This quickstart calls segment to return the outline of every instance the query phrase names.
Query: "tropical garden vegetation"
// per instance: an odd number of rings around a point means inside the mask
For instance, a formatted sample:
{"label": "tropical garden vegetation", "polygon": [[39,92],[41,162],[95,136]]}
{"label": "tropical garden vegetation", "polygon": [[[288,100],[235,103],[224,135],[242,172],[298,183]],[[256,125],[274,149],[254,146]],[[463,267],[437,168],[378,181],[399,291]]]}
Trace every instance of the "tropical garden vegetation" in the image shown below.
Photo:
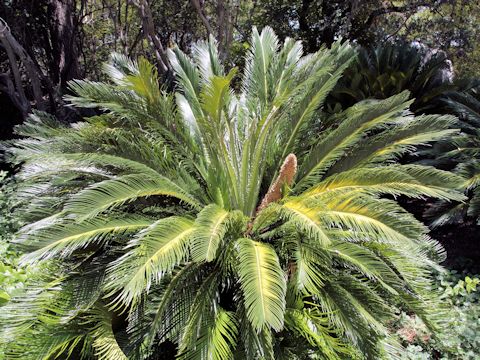
{"label": "tropical garden vegetation", "polygon": [[[5,53],[0,101],[12,105],[21,122],[1,145],[3,156],[0,191],[0,359],[477,359],[480,346],[480,278],[474,250],[480,224],[480,82],[472,76],[473,66],[459,74],[452,61],[452,43],[438,51],[410,36],[423,28],[412,24],[411,18],[443,25],[437,13],[472,20],[478,13],[467,14],[450,4],[408,1],[379,6],[373,1],[359,11],[353,2],[314,5],[309,2],[207,2],[90,1],[77,3],[49,1],[35,9],[26,1],[2,2],[1,45]],[[36,15],[25,23],[42,30],[42,37],[27,42],[17,30],[23,26],[11,22],[19,8]],[[474,44],[468,34],[437,33],[436,42],[449,39],[474,52]],[[190,25],[183,23],[183,14],[191,8],[199,17]],[[91,42],[99,33],[111,35],[99,48]],[[394,41],[378,46],[372,44],[382,36]],[[136,37],[131,24],[139,24],[141,31]],[[313,19],[316,13],[324,15],[323,22]]]}

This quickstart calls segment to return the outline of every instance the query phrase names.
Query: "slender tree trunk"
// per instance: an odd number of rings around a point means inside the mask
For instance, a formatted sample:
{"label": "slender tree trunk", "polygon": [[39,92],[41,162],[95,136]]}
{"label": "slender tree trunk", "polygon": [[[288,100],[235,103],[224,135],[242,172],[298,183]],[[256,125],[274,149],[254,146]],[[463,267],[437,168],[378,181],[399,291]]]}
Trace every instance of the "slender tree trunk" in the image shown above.
{"label": "slender tree trunk", "polygon": [[66,89],[68,81],[79,77],[79,70],[78,51],[76,38],[77,30],[77,21],[75,17],[76,4],[76,0],[49,0],[49,9],[54,20],[52,29],[51,29],[54,58],[53,67],[57,67],[57,69],[51,69],[51,75],[55,83],[60,85],[60,89]]}
{"label": "slender tree trunk", "polygon": [[142,20],[142,25],[144,34],[148,37],[150,41],[153,45],[160,73],[164,74],[168,72],[170,68],[166,51],[160,39],[156,34],[153,20],[153,16],[149,5],[147,0],[132,0],[132,3],[138,8],[140,16]]}
{"label": "slender tree trunk", "polygon": [[191,0],[191,2],[196,10],[199,17],[207,30],[208,35],[213,34],[214,34],[213,28],[212,27],[203,10],[203,1],[201,4],[200,0]]}

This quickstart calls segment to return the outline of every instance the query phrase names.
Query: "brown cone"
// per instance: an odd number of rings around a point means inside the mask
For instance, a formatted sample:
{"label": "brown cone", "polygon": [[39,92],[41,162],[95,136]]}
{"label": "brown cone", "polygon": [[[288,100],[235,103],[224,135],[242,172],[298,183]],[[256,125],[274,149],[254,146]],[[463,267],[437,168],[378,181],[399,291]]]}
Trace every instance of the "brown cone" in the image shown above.
{"label": "brown cone", "polygon": [[282,196],[282,189],[285,184],[291,186],[293,182],[295,175],[297,171],[297,159],[295,154],[289,154],[285,159],[281,167],[280,172],[276,180],[271,186],[266,194],[257,209],[257,214],[271,203],[280,200]]}

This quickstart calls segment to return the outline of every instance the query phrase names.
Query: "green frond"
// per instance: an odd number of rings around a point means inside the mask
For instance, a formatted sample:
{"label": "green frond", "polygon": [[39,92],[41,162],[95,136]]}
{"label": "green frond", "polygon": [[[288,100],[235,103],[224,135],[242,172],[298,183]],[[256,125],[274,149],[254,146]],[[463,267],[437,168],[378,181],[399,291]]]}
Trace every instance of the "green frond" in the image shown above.
{"label": "green frond", "polygon": [[195,297],[192,302],[188,318],[181,335],[179,343],[179,353],[182,354],[188,353],[195,350],[197,343],[199,340],[199,331],[205,330],[205,326],[211,319],[214,315],[215,310],[218,306],[216,299],[217,295],[217,291],[219,284],[219,273],[214,271],[203,280],[197,290]]}
{"label": "green frond", "polygon": [[[315,59],[317,62],[315,71],[292,92],[289,96],[295,100],[289,102],[289,118],[287,127],[284,131],[289,137],[283,151],[282,160],[289,153],[293,152],[299,146],[298,142],[302,139],[303,132],[308,128],[309,123],[325,100],[327,96],[339,80],[345,70],[353,59],[353,51],[348,42],[341,45],[335,44],[334,47],[338,46],[337,51],[320,51],[318,58]],[[345,61],[339,61],[341,57],[346,57]]]}
{"label": "green frond", "polygon": [[123,117],[126,117],[130,114],[128,110],[129,104],[131,104],[138,100],[133,94],[124,90],[115,91],[114,87],[108,84],[101,82],[97,82],[86,80],[74,80],[69,83],[70,90],[77,95],[75,96],[66,96],[65,99],[75,105],[84,108],[94,108],[98,107],[110,111]]}
{"label": "green frond", "polygon": [[175,71],[177,83],[181,92],[187,101],[186,103],[189,107],[194,117],[198,117],[201,113],[201,109],[199,97],[200,91],[200,77],[198,69],[192,61],[177,47],[168,50],[168,56],[173,69]]}
{"label": "green frond", "polygon": [[236,241],[236,245],[239,261],[237,270],[240,280],[247,317],[255,329],[259,331],[266,327],[270,327],[279,332],[283,328],[283,324],[285,307],[286,283],[285,277],[279,263],[278,258],[275,252],[269,245],[254,241],[247,238],[243,238]]}
{"label": "green frond", "polygon": [[217,45],[218,47],[217,41],[211,33],[208,40],[209,41],[201,41],[195,44],[193,48],[193,56],[197,66],[198,66],[200,75],[203,82],[208,82],[212,77],[217,76],[224,76],[224,71],[221,60],[220,61]]}
{"label": "green frond", "polygon": [[[212,76],[204,86],[200,95],[201,103],[204,113],[210,117],[211,121],[210,125],[215,126],[220,125],[221,118],[220,117],[222,108],[228,105],[227,98],[229,94],[230,86],[232,80],[237,70],[234,68],[225,76]],[[214,130],[219,131],[218,127],[213,129]],[[209,123],[201,124],[205,126]]]}
{"label": "green frond", "polygon": [[70,354],[81,349],[83,353],[87,353],[87,349],[82,349],[82,344],[88,341],[88,331],[80,326],[75,318],[78,313],[72,309],[77,304],[82,311],[86,308],[85,303],[75,301],[74,297],[79,284],[66,283],[65,269],[50,262],[40,265],[45,267],[31,273],[29,281],[23,290],[16,293],[7,304],[3,306],[0,312],[0,347],[5,353],[7,359],[25,359],[29,360],[48,359]]}
{"label": "green frond", "polygon": [[216,258],[217,250],[221,246],[228,228],[243,215],[239,212],[230,212],[215,204],[210,204],[202,209],[197,216],[195,223],[195,231],[192,236],[191,247],[192,256],[195,261],[211,261]]}
{"label": "green frond", "polygon": [[176,198],[185,203],[195,207],[199,206],[197,201],[167,178],[159,176],[155,177],[148,177],[143,174],[131,174],[120,176],[115,179],[109,179],[93,185],[72,196],[65,206],[65,211],[84,217],[91,217],[111,208],[116,207],[143,197],[156,196],[167,196]]}
{"label": "green frond", "polygon": [[238,332],[238,325],[234,313],[226,311],[220,308],[214,318],[207,321],[202,325],[199,331],[199,335],[194,348],[180,355],[178,358],[188,360],[200,360],[204,359],[213,360],[225,360],[232,359],[237,340]]}
{"label": "green frond", "polygon": [[366,237],[369,241],[392,242],[404,242],[408,243],[413,240],[417,240],[429,230],[409,213],[392,201],[385,199],[377,199],[366,197],[350,196],[346,195],[325,203],[327,209],[318,211],[318,216],[327,224],[335,224],[337,227],[350,229]]}
{"label": "green frond", "polygon": [[339,116],[343,120],[337,128],[329,133],[323,140],[319,141],[306,157],[303,161],[299,169],[298,178],[299,179],[295,189],[299,191],[316,181],[320,180],[332,165],[348,151],[370,131],[383,128],[388,125],[399,121],[405,116],[409,115],[407,108],[410,104],[408,92],[404,92],[382,101],[372,100],[364,101],[353,106]]}
{"label": "green frond", "polygon": [[316,353],[321,359],[334,360],[338,360],[344,358],[348,355],[348,351],[339,339],[337,334],[333,331],[331,325],[327,316],[322,314],[315,308],[311,309],[287,309],[285,317],[285,328],[299,335],[308,341],[312,347],[316,348]]}
{"label": "green frond", "polygon": [[[195,298],[197,287],[197,278],[201,270],[197,264],[193,263],[189,263],[172,276],[168,283],[158,296],[149,296],[146,305],[147,310],[146,316],[142,316],[138,319],[132,319],[133,328],[132,333],[140,334],[142,343],[145,339],[148,348],[150,349],[157,337],[161,342],[168,338],[176,342],[184,330]],[[146,334],[144,339],[144,333]]]}
{"label": "green frond", "polygon": [[238,348],[234,355],[234,359],[241,360],[245,358],[257,359],[274,360],[275,358],[274,347],[274,339],[270,330],[264,329],[260,331],[257,331],[246,318],[246,311],[244,307],[240,306],[238,311],[239,317],[239,337],[241,337],[241,343],[242,347]]}
{"label": "green frond", "polygon": [[[255,26],[252,31],[251,44],[251,48],[245,60],[245,64],[244,77],[242,83],[244,93],[249,94],[250,98],[246,101],[251,104],[249,107],[253,108],[257,102],[262,110],[267,106],[272,99],[272,80],[270,76],[269,69],[278,48],[278,40],[271,27],[266,27],[259,33]],[[257,115],[263,115],[262,113]]]}
{"label": "green frond", "polygon": [[98,307],[91,311],[93,312],[89,316],[88,320],[95,323],[94,324],[91,330],[91,335],[93,339],[93,345],[95,357],[100,360],[129,360],[119,345],[112,328],[112,314],[108,312],[105,308]]}
{"label": "green frond", "polygon": [[369,139],[369,143],[362,147],[359,153],[354,160],[361,166],[365,164],[372,165],[379,164],[399,159],[403,155],[414,151],[420,146],[425,146],[441,140],[448,139],[459,132],[453,127],[457,126],[455,117],[446,115],[425,115],[421,116],[416,116],[406,123],[373,137]]}
{"label": "green frond", "polygon": [[115,300],[127,304],[136,303],[142,294],[149,291],[152,283],[159,283],[165,274],[172,271],[174,267],[187,260],[189,253],[189,246],[192,234],[195,230],[194,222],[188,219],[175,216],[158,220],[137,234],[126,247],[129,251],[110,264],[107,288],[112,292],[121,291]]}
{"label": "green frond", "polygon": [[324,283],[329,277],[332,264],[332,258],[326,249],[320,248],[315,241],[309,241],[309,239],[302,239],[302,235],[297,235],[291,242],[292,257],[295,262],[295,268],[293,273],[295,284],[294,282],[295,291],[309,295],[317,293],[319,289],[323,287]]}
{"label": "green frond", "polygon": [[329,317],[331,323],[343,332],[347,338],[357,346],[364,356],[368,358],[381,358],[381,350],[378,343],[379,340],[387,336],[387,330],[380,319],[388,314],[386,305],[380,296],[371,290],[367,285],[356,279],[348,275],[341,276],[325,285],[318,296],[318,300],[323,310]]}
{"label": "green frond", "polygon": [[158,85],[159,81],[157,71],[154,65],[153,65],[145,58],[142,57],[138,59],[136,66],[136,73],[127,75],[124,79],[124,84],[127,89],[131,90],[140,97],[146,99],[148,103],[153,103],[161,98],[161,93]]}
{"label": "green frond", "polygon": [[31,251],[22,257],[22,262],[26,263],[38,260],[47,259],[58,256],[66,257],[72,254],[75,250],[84,248],[93,243],[101,245],[110,239],[117,237],[121,237],[123,234],[135,232],[147,227],[151,224],[151,220],[136,216],[124,216],[117,219],[110,219],[94,218],[79,222],[78,223],[70,219],[60,219],[49,226],[36,228],[36,227],[27,226],[24,231],[20,231],[17,237],[16,242],[21,244]]}
{"label": "green frond", "polygon": [[[306,206],[300,199],[294,198],[289,198],[288,200],[278,207],[280,214],[284,216],[289,222],[297,227],[300,231],[304,232],[307,236],[316,240],[321,246],[325,246],[329,244],[331,240],[326,232],[326,228],[324,227],[318,214],[318,209]],[[277,207],[277,205],[270,205],[273,207]]]}
{"label": "green frond", "polygon": [[105,72],[115,83],[119,85],[123,85],[125,76],[133,74],[138,73],[138,63],[130,58],[123,54],[114,52],[110,56],[110,62],[104,64],[103,68]]}
{"label": "green frond", "polygon": [[82,354],[88,354],[88,350],[82,345],[88,335],[84,330],[61,326],[54,327],[45,327],[38,329],[41,331],[26,334],[17,337],[16,342],[9,347],[5,353],[6,359],[17,360],[46,360],[58,358],[62,356],[70,357],[80,349],[82,350]]}
{"label": "green frond", "polygon": [[[409,165],[394,165],[396,166],[378,167],[373,170],[370,168],[362,168],[346,171],[330,176],[305,192],[302,196],[307,196],[322,198],[322,196],[331,197],[342,195],[348,193],[356,194],[363,193],[374,196],[387,194],[396,196],[403,195],[414,198],[418,198],[429,197],[448,200],[458,200],[463,197],[454,189],[458,189],[462,179],[454,174],[432,168],[421,167],[417,168]],[[424,175],[423,172],[428,172],[428,175]]]}
{"label": "green frond", "polygon": [[333,258],[343,261],[346,266],[351,266],[370,279],[379,283],[381,286],[394,295],[398,295],[398,292],[390,284],[400,285],[402,281],[394,271],[384,262],[372,252],[365,248],[355,243],[344,243],[338,242],[328,248]]}
{"label": "green frond", "polygon": [[159,176],[160,174],[152,168],[140,162],[131,160],[123,157],[108,154],[96,153],[61,153],[55,154],[49,154],[48,159],[43,159],[39,156],[30,160],[37,162],[47,161],[48,162],[57,160],[61,162],[64,158],[68,165],[69,164],[81,165],[86,167],[91,166],[93,167],[97,166],[103,169],[112,169],[133,173],[143,173],[149,176]]}

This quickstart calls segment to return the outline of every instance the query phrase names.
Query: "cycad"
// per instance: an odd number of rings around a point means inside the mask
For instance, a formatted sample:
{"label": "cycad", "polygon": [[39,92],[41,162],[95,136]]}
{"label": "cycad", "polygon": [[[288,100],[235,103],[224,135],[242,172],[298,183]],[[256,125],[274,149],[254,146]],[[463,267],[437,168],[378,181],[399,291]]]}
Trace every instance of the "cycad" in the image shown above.
{"label": "cycad", "polygon": [[472,220],[480,225],[480,86],[478,86],[462,91],[444,93],[441,99],[444,108],[457,116],[459,120],[458,124],[463,132],[446,142],[439,142],[433,148],[422,151],[421,155],[430,160],[424,160],[450,170],[465,178],[463,188],[468,201],[453,204],[443,201],[438,202],[426,214],[434,219],[432,226],[438,226],[462,220]]}
{"label": "cycad", "polygon": [[443,52],[436,52],[424,49],[419,45],[409,44],[402,42],[383,44],[375,47],[365,48],[359,48],[357,58],[345,72],[343,77],[332,92],[327,101],[330,111],[334,111],[348,107],[362,100],[371,98],[384,99],[399,93],[405,90],[409,90],[414,101],[411,108],[416,114],[438,112],[439,103],[437,98],[447,91],[453,91],[459,88],[472,86],[469,81],[453,81],[453,71],[451,67],[451,63]]}
{"label": "cycad", "polygon": [[174,48],[169,54],[178,84],[174,96],[158,89],[156,72],[145,59],[134,63],[117,54],[106,68],[112,83],[77,81],[70,86],[77,95],[68,99],[76,106],[102,108],[103,114],[69,127],[38,113],[17,131],[25,137],[9,149],[13,161],[22,162],[20,198],[24,201],[23,215],[28,224],[18,233],[17,242],[25,247],[24,263],[43,261],[56,269],[52,280],[45,275],[43,292],[34,287],[2,313],[3,341],[9,343],[10,358],[37,359],[68,351],[104,359],[161,357],[167,343],[181,359],[364,358],[377,359],[400,350],[388,337],[387,321],[394,317],[397,304],[417,313],[434,330],[442,316],[437,303],[429,295],[430,274],[443,250],[426,235],[427,229],[394,201],[397,196],[462,200],[462,195],[453,191],[463,179],[432,167],[396,164],[396,158],[420,145],[451,135],[451,116],[411,116],[407,92],[384,100],[361,102],[327,121],[321,110],[323,102],[354,55],[348,44],[335,43],[332,47],[303,57],[301,44],[288,38],[282,46],[269,27],[259,33],[254,29],[239,89],[231,87],[237,72],[223,70],[214,40],[196,45],[191,58]]}

